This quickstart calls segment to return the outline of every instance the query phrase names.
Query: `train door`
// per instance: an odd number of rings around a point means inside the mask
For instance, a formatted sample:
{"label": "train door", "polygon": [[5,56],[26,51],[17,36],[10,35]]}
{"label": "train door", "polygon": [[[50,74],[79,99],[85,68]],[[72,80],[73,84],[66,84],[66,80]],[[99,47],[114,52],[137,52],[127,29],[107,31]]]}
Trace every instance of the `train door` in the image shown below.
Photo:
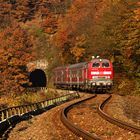
{"label": "train door", "polygon": [[88,64],[87,62],[84,66],[84,78],[83,76],[84,86],[86,90],[88,87]]}

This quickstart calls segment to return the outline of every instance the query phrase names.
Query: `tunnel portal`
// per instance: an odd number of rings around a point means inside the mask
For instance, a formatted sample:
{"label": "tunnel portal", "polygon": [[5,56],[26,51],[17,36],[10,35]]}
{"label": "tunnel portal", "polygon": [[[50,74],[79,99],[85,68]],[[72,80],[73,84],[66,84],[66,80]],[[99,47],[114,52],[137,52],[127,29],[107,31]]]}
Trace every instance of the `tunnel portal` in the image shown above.
{"label": "tunnel portal", "polygon": [[31,72],[29,76],[29,80],[31,83],[31,87],[46,87],[47,85],[47,80],[46,75],[44,71],[40,69],[35,69],[35,70]]}

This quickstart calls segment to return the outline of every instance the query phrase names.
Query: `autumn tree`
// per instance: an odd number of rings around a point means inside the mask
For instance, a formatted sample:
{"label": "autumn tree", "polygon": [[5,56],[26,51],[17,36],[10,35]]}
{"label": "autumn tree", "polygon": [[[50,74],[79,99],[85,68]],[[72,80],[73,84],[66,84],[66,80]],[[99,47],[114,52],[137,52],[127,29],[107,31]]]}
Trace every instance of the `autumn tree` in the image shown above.
{"label": "autumn tree", "polygon": [[25,22],[30,18],[30,10],[31,10],[29,6],[29,0],[19,0],[21,1],[17,1],[15,5],[15,9],[13,11],[14,18],[18,20],[16,21]]}
{"label": "autumn tree", "polygon": [[10,3],[6,3],[5,0],[2,0],[0,3],[0,28],[3,28],[11,24],[11,18],[12,20],[11,15],[11,9],[12,5]]}
{"label": "autumn tree", "polygon": [[[90,56],[95,54],[95,51],[93,50],[97,50],[98,46],[95,46],[93,40],[93,39],[95,35],[95,26],[100,14],[98,13],[101,13],[105,6],[102,2],[98,2],[91,0],[87,1],[81,0],[74,0],[70,8],[67,12],[68,13],[58,20],[58,25],[59,29],[54,38],[56,40],[55,43],[56,46],[62,48],[61,57],[62,55],[62,62],[65,63],[73,63],[77,62],[86,61],[90,59],[92,57]],[[101,10],[98,9],[103,9]]]}
{"label": "autumn tree", "polygon": [[[136,53],[139,49],[139,33],[140,35],[139,28],[139,19],[137,19],[137,12],[138,8],[136,8],[138,3],[133,3],[124,1],[120,1],[120,2],[113,4],[112,4],[110,9],[105,13],[100,25],[100,30],[98,30],[98,37],[96,43],[100,45],[103,41],[104,39],[104,44],[107,48],[108,46],[108,52],[107,50],[106,54],[113,54],[116,56],[116,60],[119,64],[123,64],[122,67],[123,68],[124,67],[127,72],[133,73],[135,68],[134,64],[134,61],[138,61],[136,62],[137,64],[139,63],[137,58],[136,57]],[[133,67],[130,66],[133,65]],[[100,41],[99,39],[100,37]],[[106,43],[105,41],[106,39]]]}
{"label": "autumn tree", "polygon": [[0,84],[0,92],[9,95],[13,95],[22,93],[24,90],[23,85],[27,84],[29,81],[28,82],[27,71],[26,66],[29,61],[33,60],[33,54],[32,50],[33,46],[33,39],[32,37],[28,35],[28,33],[19,26],[18,25],[14,25],[14,26],[11,27],[11,26],[0,32],[0,60],[1,58],[0,65],[0,73],[1,77]]}
{"label": "autumn tree", "polygon": [[139,78],[140,68],[139,66],[140,62],[139,60],[140,56],[139,50],[140,42],[140,31],[139,29],[140,25],[140,21],[139,12],[140,14],[139,7],[139,2],[136,1],[134,2],[127,0],[122,0],[124,1],[111,2],[110,5],[104,14],[98,25],[96,27],[96,38],[93,40],[97,46],[98,45],[100,49],[102,45],[106,48],[104,52],[103,52],[105,56],[114,56],[114,63],[115,71],[120,73],[121,72],[128,77],[136,81],[138,89],[140,89],[140,76]]}

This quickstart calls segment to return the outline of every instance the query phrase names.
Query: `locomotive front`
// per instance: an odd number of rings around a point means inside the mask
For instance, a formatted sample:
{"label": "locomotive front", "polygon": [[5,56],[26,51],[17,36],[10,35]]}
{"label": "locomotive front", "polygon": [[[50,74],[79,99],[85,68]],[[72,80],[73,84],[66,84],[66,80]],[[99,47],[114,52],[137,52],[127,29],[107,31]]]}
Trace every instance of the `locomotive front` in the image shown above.
{"label": "locomotive front", "polygon": [[90,84],[92,88],[101,89],[110,89],[112,87],[113,83],[113,68],[112,64],[109,60],[105,59],[100,59],[97,58],[93,59],[90,63],[89,61],[88,68],[88,74],[89,84]]}

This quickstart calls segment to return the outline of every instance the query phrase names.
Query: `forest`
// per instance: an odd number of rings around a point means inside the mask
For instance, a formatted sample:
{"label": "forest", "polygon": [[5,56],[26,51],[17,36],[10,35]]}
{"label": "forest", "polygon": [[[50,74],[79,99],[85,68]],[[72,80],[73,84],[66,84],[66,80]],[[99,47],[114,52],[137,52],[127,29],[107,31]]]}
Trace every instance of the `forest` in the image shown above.
{"label": "forest", "polygon": [[102,0],[98,1],[94,0],[25,0],[1,0],[0,3],[0,96],[4,95],[14,97],[24,93],[25,89],[23,85],[30,84],[28,78],[28,72],[26,66],[30,61],[34,61],[40,59],[46,59],[49,64],[49,69],[46,71],[51,78],[51,71],[54,67],[67,64],[73,64],[78,62],[89,61],[93,55],[98,55],[102,58],[110,59],[113,63],[115,71],[115,84],[114,91],[120,91],[121,94],[131,94],[140,95],[140,4],[139,0]]}

